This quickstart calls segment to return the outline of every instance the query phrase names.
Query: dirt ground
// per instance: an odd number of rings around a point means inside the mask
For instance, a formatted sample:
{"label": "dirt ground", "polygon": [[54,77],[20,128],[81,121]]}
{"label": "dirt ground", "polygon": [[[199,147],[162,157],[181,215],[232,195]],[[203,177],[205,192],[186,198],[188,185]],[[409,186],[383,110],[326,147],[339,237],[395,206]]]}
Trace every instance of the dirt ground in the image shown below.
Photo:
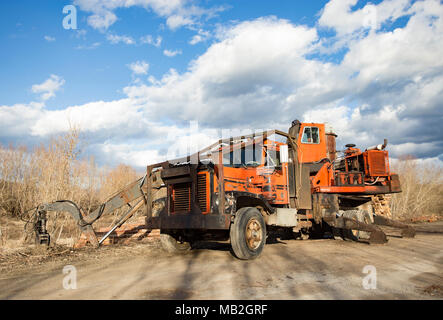
{"label": "dirt ground", "polygon": [[[414,239],[399,238],[394,231],[387,230],[391,236],[387,244],[377,245],[330,239],[308,240],[282,240],[267,244],[261,257],[252,261],[239,261],[231,255],[229,243],[203,243],[185,255],[174,255],[165,253],[157,242],[139,243],[129,246],[113,246],[94,249],[70,250],[64,247],[55,248],[49,252],[38,252],[39,249],[0,256],[0,299],[443,299],[443,221],[416,225],[417,235]],[[67,265],[73,265],[77,271],[77,288],[68,290],[62,288],[65,275],[62,268]],[[376,275],[375,289],[364,289],[363,279],[369,275],[362,271],[367,264],[375,267]]]}

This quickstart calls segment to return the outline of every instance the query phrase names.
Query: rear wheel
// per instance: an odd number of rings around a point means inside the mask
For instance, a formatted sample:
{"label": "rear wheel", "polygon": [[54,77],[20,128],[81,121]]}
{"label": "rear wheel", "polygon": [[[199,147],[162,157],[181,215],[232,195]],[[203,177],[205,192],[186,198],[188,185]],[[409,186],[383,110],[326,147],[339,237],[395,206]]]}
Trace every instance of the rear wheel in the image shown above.
{"label": "rear wheel", "polygon": [[235,216],[235,218],[230,230],[230,239],[233,252],[237,258],[247,260],[256,258],[262,253],[266,240],[266,227],[264,219],[260,212],[255,207],[246,207],[238,210]]}
{"label": "rear wheel", "polygon": [[176,238],[169,234],[165,232],[161,232],[160,237],[160,239],[163,249],[168,252],[173,253],[183,253],[187,252],[191,249],[191,245],[189,242],[179,241]]}

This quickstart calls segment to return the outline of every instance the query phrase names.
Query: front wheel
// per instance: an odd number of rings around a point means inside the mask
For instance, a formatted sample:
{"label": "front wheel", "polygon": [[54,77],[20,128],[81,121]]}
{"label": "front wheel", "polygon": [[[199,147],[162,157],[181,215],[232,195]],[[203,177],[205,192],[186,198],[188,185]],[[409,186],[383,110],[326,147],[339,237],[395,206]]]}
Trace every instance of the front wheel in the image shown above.
{"label": "front wheel", "polygon": [[232,250],[237,258],[245,260],[254,259],[258,257],[262,253],[266,240],[266,227],[264,219],[260,212],[255,207],[247,207],[237,210],[234,221],[230,229],[230,238]]}

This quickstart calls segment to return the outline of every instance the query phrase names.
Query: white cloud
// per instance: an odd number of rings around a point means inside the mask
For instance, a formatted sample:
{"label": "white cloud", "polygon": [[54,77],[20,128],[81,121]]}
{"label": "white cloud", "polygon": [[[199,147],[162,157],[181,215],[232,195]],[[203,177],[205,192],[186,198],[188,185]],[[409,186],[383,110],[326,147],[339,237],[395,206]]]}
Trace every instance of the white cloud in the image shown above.
{"label": "white cloud", "polygon": [[[219,125],[231,122],[233,114],[238,114],[232,124],[245,123],[251,118],[250,114],[256,114],[253,120],[266,121],[274,116],[273,110],[280,109],[286,106],[285,99],[297,86],[302,87],[305,82],[312,83],[317,75],[325,77],[325,70],[334,69],[316,62],[305,63],[303,55],[311,51],[311,43],[317,39],[316,31],[305,27],[295,26],[284,20],[270,18],[245,22],[223,32],[223,39],[209,48],[207,52],[191,63],[189,71],[181,75],[172,70],[161,79],[159,84],[151,86],[134,86],[126,88],[125,92],[132,98],[149,100],[150,107],[162,115],[174,114],[182,120],[197,118],[201,121],[213,122]],[[300,107],[304,104],[300,101]]]}
{"label": "white cloud", "polygon": [[52,42],[56,41],[56,38],[54,37],[50,37],[52,36],[45,35],[44,38],[47,42]]}
{"label": "white cloud", "polygon": [[152,45],[156,47],[160,47],[162,42],[162,38],[161,36],[157,36],[155,40],[154,39],[152,36],[153,35],[147,35],[140,38],[140,42],[143,44],[148,44]]}
{"label": "white cloud", "polygon": [[4,139],[6,138],[11,139],[17,139],[17,137],[23,137],[29,134],[29,129],[36,120],[42,117],[45,111],[43,103],[33,102],[27,104],[18,104],[11,106],[0,106],[0,137]]}
{"label": "white cloud", "polygon": [[171,30],[175,30],[183,26],[190,25],[192,25],[194,21],[190,17],[186,17],[181,15],[173,15],[169,17],[168,17],[166,22],[168,26]]}
{"label": "white cloud", "polygon": [[128,163],[136,167],[141,168],[145,168],[148,164],[152,164],[167,160],[166,159],[165,156],[159,154],[158,150],[141,149],[140,151],[139,146],[135,145],[120,143],[116,144],[108,143],[104,143],[99,146],[100,150],[104,157],[113,158],[118,160],[123,163]]}
{"label": "white cloud", "polygon": [[85,39],[86,37],[87,31],[83,29],[79,29],[81,30],[76,30],[75,35],[75,37],[79,39],[82,38],[80,39]]}
{"label": "white cloud", "polygon": [[203,41],[203,37],[200,35],[194,35],[190,41],[189,40],[189,44],[194,45]]}
{"label": "white cloud", "polygon": [[182,51],[180,50],[169,50],[165,49],[163,52],[164,55],[169,57],[173,57],[177,55],[182,54]]}
{"label": "white cloud", "polygon": [[117,16],[113,13],[109,11],[104,11],[106,12],[102,12],[99,14],[94,14],[88,17],[87,21],[90,26],[103,32],[106,30],[117,21]]}
{"label": "white cloud", "polygon": [[198,34],[194,35],[190,41],[189,40],[189,44],[194,45],[201,42],[205,41],[210,37],[210,33],[207,31],[203,30],[199,29],[201,30],[198,30]]}
{"label": "white cloud", "polygon": [[147,62],[143,61],[137,61],[128,65],[129,69],[136,75],[143,75],[147,74],[149,68],[149,64]]}
{"label": "white cloud", "polygon": [[424,154],[433,153],[441,151],[438,146],[437,146],[433,143],[430,142],[426,143],[418,143],[409,142],[405,143],[397,144],[390,146],[390,150],[394,152],[395,154],[405,156],[403,155],[407,155],[419,153]]}
{"label": "white cloud", "polygon": [[49,79],[40,84],[36,84],[32,86],[32,92],[35,93],[41,93],[41,99],[43,100],[47,100],[53,97],[55,97],[55,92],[59,90],[63,85],[66,81],[64,79],[56,75],[51,75]]}
{"label": "white cloud", "polygon": [[332,0],[327,3],[322,12],[318,22],[320,26],[332,28],[340,35],[349,34],[363,29],[376,30],[385,22],[390,20],[393,21],[406,14],[410,4],[411,0],[386,0],[377,5],[368,2],[363,8],[356,10],[350,9],[357,4],[358,0]]}
{"label": "white cloud", "polygon": [[100,42],[95,42],[90,45],[80,45],[75,48],[78,50],[90,50],[98,48],[101,44]]}
{"label": "white cloud", "polygon": [[193,25],[197,23],[204,16],[208,18],[215,16],[217,12],[224,10],[224,7],[216,7],[207,9],[196,5],[191,1],[185,0],[92,0],[74,0],[74,4],[82,10],[93,14],[88,17],[88,24],[94,28],[103,31],[107,30],[110,26],[114,24],[118,19],[114,12],[118,8],[127,8],[135,6],[142,7],[149,11],[153,12],[157,15],[166,19],[166,24],[173,30],[182,26]]}
{"label": "white cloud", "polygon": [[108,34],[106,37],[107,40],[112,44],[124,43],[128,45],[132,45],[136,44],[135,40],[131,37],[130,36],[122,35]]}
{"label": "white cloud", "polygon": [[130,135],[133,130],[140,130],[144,123],[142,110],[132,101],[128,99],[107,102],[101,101],[93,102],[77,106],[71,106],[62,110],[46,111],[34,122],[30,129],[32,135],[43,136],[50,134],[63,132],[69,130],[70,123],[77,125],[82,131],[96,133],[105,132],[126,126],[131,126],[126,131],[125,135]]}
{"label": "white cloud", "polygon": [[399,160],[408,159],[408,160],[413,162],[414,163],[419,167],[426,167],[431,166],[442,167],[443,165],[443,160],[439,159],[438,157],[422,158],[417,159],[417,158],[406,156],[407,157],[398,158],[390,157],[390,163],[391,169],[397,170],[396,169],[396,168],[399,164]]}

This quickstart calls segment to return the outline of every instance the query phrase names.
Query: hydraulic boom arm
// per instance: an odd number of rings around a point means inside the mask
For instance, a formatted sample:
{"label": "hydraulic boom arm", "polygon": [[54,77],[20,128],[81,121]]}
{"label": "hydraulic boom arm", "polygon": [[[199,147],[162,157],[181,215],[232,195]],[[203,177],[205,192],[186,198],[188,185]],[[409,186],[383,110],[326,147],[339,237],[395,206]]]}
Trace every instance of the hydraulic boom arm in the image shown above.
{"label": "hydraulic boom arm", "polygon": [[[143,203],[146,203],[145,194],[142,189],[143,186],[146,180],[146,175],[129,185],[124,189],[115,194],[102,204],[94,211],[85,217],[81,210],[74,202],[67,200],[62,200],[51,203],[42,204],[37,207],[37,221],[34,228],[37,236],[37,241],[41,244],[45,244],[49,245],[50,239],[46,229],[46,216],[48,211],[54,211],[69,212],[79,226],[81,230],[92,244],[97,247],[111,233],[109,233],[99,242],[92,227],[92,223],[96,221],[104,214],[110,213],[125,205],[129,205],[130,209],[116,225],[112,230],[120,226],[130,218]],[[130,202],[139,198],[143,196],[143,200],[139,201],[134,207],[131,207]]]}

